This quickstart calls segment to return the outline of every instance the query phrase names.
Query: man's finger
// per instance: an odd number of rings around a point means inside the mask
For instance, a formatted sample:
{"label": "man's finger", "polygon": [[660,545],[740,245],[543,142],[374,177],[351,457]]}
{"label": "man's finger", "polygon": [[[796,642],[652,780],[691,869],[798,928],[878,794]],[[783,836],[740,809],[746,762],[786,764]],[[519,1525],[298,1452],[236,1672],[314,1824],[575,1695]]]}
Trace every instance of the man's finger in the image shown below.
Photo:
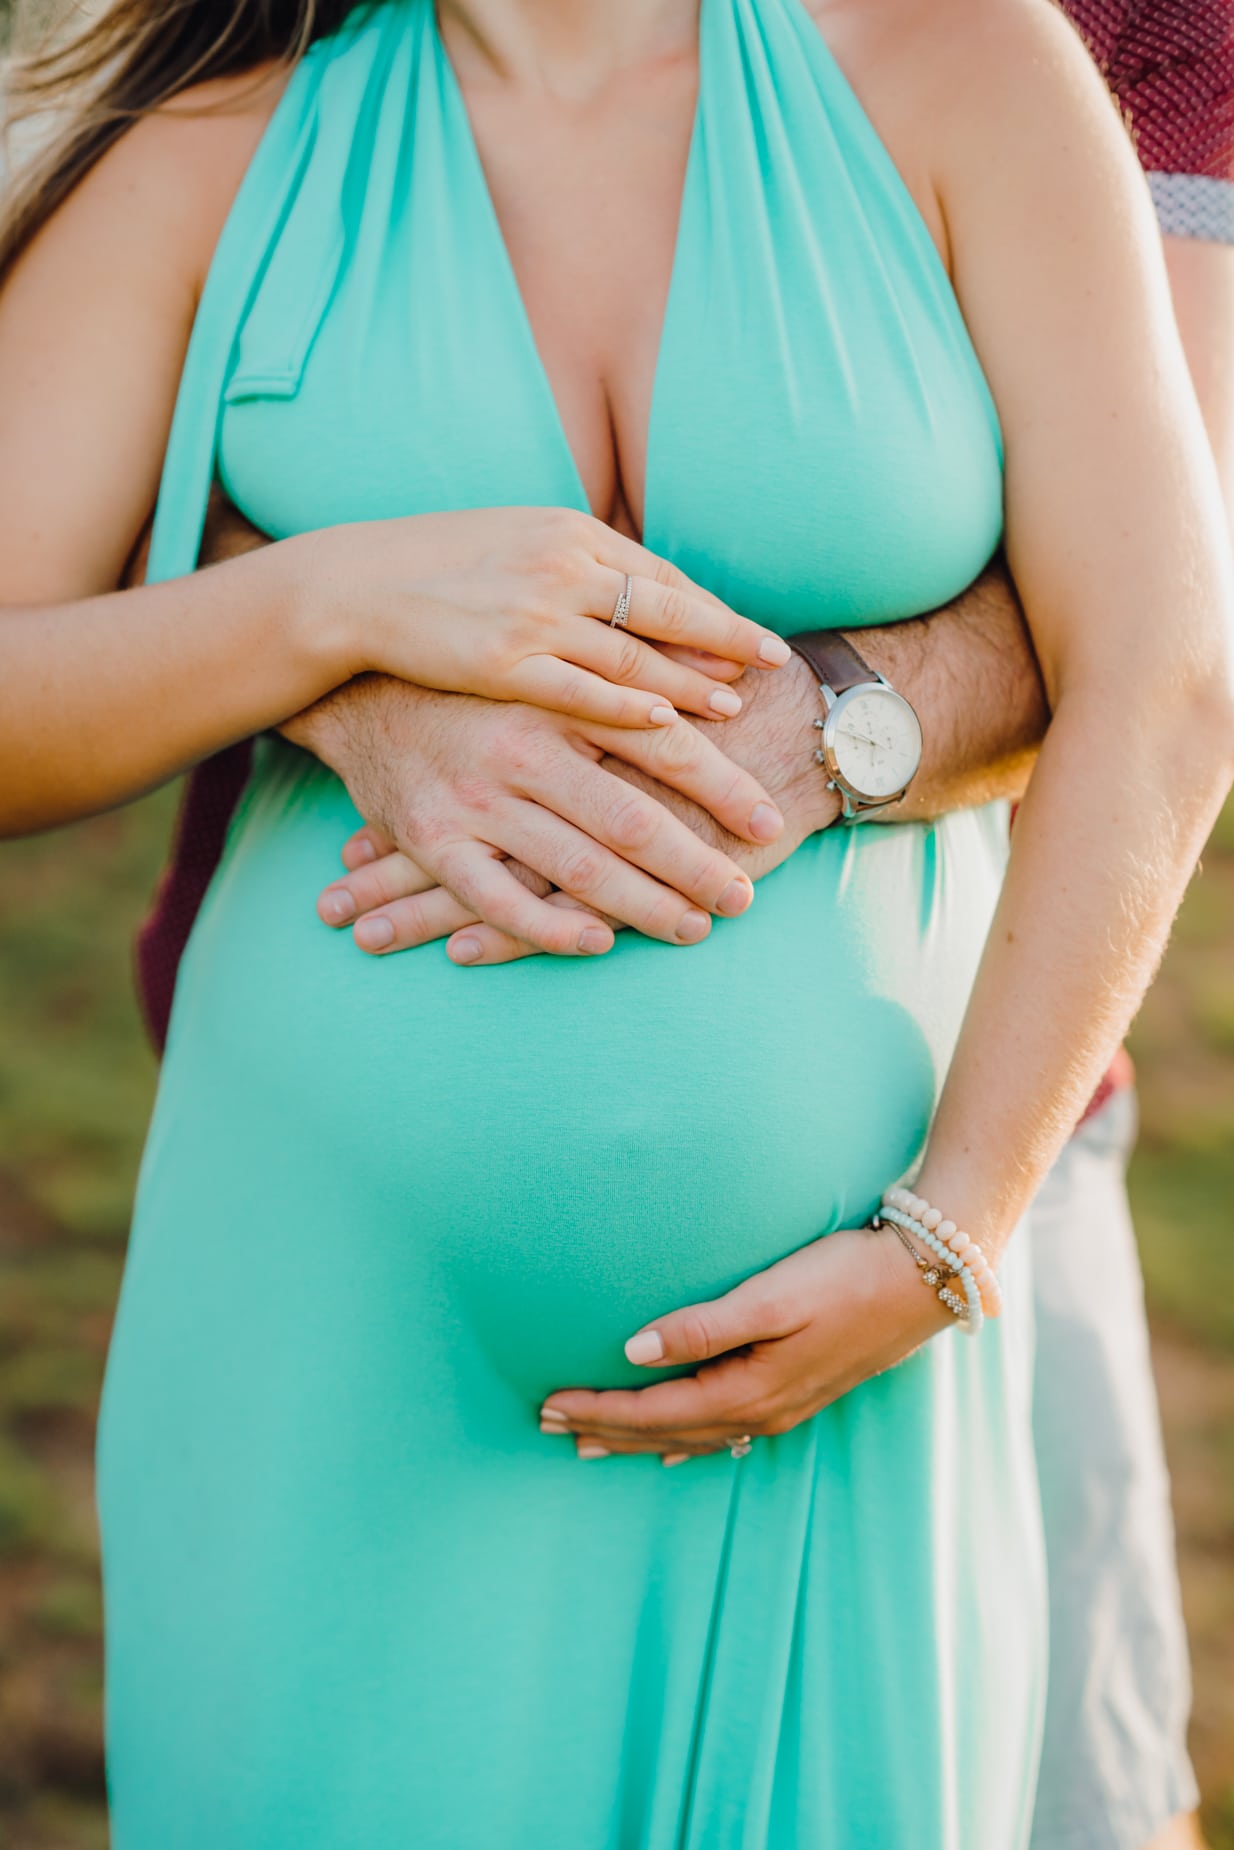
{"label": "man's finger", "polygon": [[435,885],[423,893],[395,901],[358,919],[353,929],[353,938],[358,948],[372,955],[385,955],[415,948],[451,935],[475,924],[474,915],[451,893],[439,886]]}
{"label": "man's finger", "polygon": [[[465,927],[468,940],[480,947],[480,954],[469,959],[475,964],[496,964],[519,960],[523,957],[540,954],[536,948],[488,925],[476,924]],[[548,894],[546,903],[567,909],[586,910],[570,895],[557,892]],[[543,882],[537,887],[528,878],[525,882],[544,895],[548,892],[548,882]],[[614,930],[625,929],[617,920],[605,919]]]}
{"label": "man's finger", "polygon": [[[456,841],[435,854],[435,871],[441,883],[475,916],[554,955],[599,955],[612,948],[613,936],[610,928],[589,912],[572,912],[552,907],[526,888],[496,851],[474,840]],[[455,954],[451,961],[466,963],[469,958]]]}
{"label": "man's finger", "polygon": [[396,851],[396,842],[382,830],[374,824],[366,824],[344,843],[341,853],[341,858],[345,867],[352,871]]}
{"label": "man's finger", "polygon": [[429,890],[437,884],[435,878],[428,875],[408,857],[396,851],[359,868],[344,879],[334,881],[324,889],[317,902],[318,915],[327,924],[338,927],[378,908]]}
{"label": "man's finger", "polygon": [[[658,890],[645,885],[637,891],[645,903],[657,892],[667,906],[667,917],[662,903],[637,916],[606,900],[598,886],[580,889],[573,880],[555,877],[556,884],[601,909],[654,936],[677,942],[676,928],[686,901],[723,916],[738,916],[753,902],[753,883],[731,856],[703,841],[659,800],[609,771],[585,761],[568,805],[570,822],[612,853],[602,866],[610,876],[625,863],[660,883]],[[545,805],[551,795],[545,785],[529,779],[528,789]],[[624,887],[633,895],[635,889],[625,880]]]}
{"label": "man's finger", "polygon": [[[711,916],[675,886],[676,869],[662,881],[643,871],[641,863],[649,857],[628,846],[624,852],[606,845],[584,820],[591,810],[584,793],[559,802],[563,811],[570,810],[570,820],[537,801],[519,800],[514,818],[518,828],[505,827],[503,841],[512,853],[544,874],[556,888],[571,894],[593,914],[622,921],[650,937],[678,946],[699,943],[711,931]],[[544,949],[539,934],[524,933],[476,907],[480,915]],[[561,935],[569,909],[543,907],[558,916],[557,935]],[[612,785],[626,798],[631,787],[612,777]],[[672,820],[653,799],[640,797],[668,821]],[[726,863],[748,890],[749,882],[734,864]]]}

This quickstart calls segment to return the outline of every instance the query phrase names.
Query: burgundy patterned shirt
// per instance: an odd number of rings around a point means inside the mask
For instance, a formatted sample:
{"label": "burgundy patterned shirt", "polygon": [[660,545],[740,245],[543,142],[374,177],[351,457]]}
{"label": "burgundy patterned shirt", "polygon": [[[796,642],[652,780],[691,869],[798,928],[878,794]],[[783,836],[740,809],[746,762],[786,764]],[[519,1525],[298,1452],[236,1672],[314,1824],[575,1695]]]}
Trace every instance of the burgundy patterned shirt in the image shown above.
{"label": "burgundy patterned shirt", "polygon": [[[1234,0],[1062,0],[1063,7],[1083,36],[1120,105],[1149,179],[1164,233],[1234,242]],[[201,764],[188,779],[170,862],[135,948],[139,994],[152,1039],[160,1050],[164,1046],[179,960],[223,849],[226,831],[248,777],[252,748],[241,744]],[[1094,1108],[1130,1076],[1125,1055],[1094,1100]]]}

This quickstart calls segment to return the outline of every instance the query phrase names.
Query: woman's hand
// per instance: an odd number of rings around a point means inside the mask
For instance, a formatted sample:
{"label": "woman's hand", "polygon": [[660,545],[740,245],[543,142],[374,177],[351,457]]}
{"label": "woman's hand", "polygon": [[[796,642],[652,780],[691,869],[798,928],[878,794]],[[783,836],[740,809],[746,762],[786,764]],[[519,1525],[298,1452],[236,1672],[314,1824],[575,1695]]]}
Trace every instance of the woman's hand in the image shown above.
{"label": "woman's hand", "polygon": [[910,1259],[889,1229],[835,1232],[795,1252],[718,1299],[680,1309],[645,1326],[625,1344],[629,1360],[652,1367],[697,1363],[699,1373],[632,1390],[557,1390],[541,1407],[541,1432],[574,1436],[579,1457],[589,1460],[619,1453],[657,1453],[666,1465],[730,1447],[737,1438],[785,1433],[869,1378],[897,1364],[955,1319],[922,1282]]}
{"label": "woman's hand", "polygon": [[[677,707],[713,719],[739,713],[742,697],[724,684],[747,665],[774,668],[789,660],[789,647],[774,633],[739,616],[668,563],[590,516],[564,509],[501,508],[428,515],[335,527],[283,542],[314,623],[336,638],[349,673],[385,672],[421,686],[534,705],[600,724],[636,728],[672,725]],[[632,580],[627,623],[621,630],[610,623],[628,576]],[[689,657],[671,656],[651,644],[673,645]]]}
{"label": "woman's hand", "polygon": [[[438,693],[387,679],[342,689],[338,713],[328,701],[283,729],[294,742],[307,744],[342,776],[358,809],[430,877],[441,904],[452,903],[541,950],[564,955],[592,955],[612,947],[611,918],[670,944],[695,943],[709,933],[712,912],[732,917],[746,909],[754,895],[750,878],[728,855],[701,840],[649,794],[620,779],[601,762],[612,753],[693,800],[744,841],[774,841],[784,821],[762,786],[691,724],[644,732],[573,723],[545,710]],[[584,911],[551,905],[510,871],[516,862],[579,902]]]}

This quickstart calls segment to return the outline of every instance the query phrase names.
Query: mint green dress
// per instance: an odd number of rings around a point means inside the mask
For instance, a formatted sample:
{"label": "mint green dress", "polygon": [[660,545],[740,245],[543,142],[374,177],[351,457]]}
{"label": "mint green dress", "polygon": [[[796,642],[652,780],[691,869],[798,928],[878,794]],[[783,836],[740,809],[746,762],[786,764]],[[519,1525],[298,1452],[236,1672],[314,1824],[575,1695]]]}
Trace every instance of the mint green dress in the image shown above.
{"label": "mint green dress", "polygon": [[[666,1472],[652,1456],[579,1464],[569,1441],[540,1435],[536,1407],[553,1388],[643,1382],[622,1341],[652,1315],[721,1292],[795,1248],[862,1220],[920,1152],[998,894],[1006,853],[1002,811],[963,812],[936,826],[833,828],[760,883],[752,911],[688,950],[623,933],[610,956],[459,970],[438,945],[376,960],[318,922],[313,904],[358,816],[339,780],[306,755],[266,739],[181,970],[104,1396],[99,1456],[108,1640],[107,1711],[115,1850],[1018,1850],[1027,1840],[1043,1683],[1043,1576],[1029,1421],[1031,1334],[1021,1253],[1006,1262],[1007,1315],[973,1342],[955,1333],[786,1434]],[[1001,448],[993,406],[942,265],[905,187],[799,0],[702,0],[700,92],[651,414],[645,542],[777,631],[883,622],[938,606],[976,576],[1001,534]],[[429,0],[387,0],[312,48],[285,92],[221,238],[185,369],[157,518],[155,574],[192,568],[211,475],[273,535],[365,518],[495,504],[584,504]]]}

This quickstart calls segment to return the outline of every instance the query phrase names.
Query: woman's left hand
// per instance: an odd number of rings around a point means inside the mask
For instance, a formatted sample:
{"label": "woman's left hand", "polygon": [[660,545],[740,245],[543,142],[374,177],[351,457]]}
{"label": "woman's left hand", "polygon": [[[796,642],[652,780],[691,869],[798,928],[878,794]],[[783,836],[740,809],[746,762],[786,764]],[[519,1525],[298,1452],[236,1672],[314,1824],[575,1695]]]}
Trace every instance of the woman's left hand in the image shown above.
{"label": "woman's left hand", "polygon": [[659,1453],[667,1465],[731,1447],[737,1438],[785,1433],[864,1381],[903,1360],[931,1336],[955,1323],[951,1314],[935,1297],[890,1229],[838,1231],[801,1248],[718,1299],[681,1309],[644,1326],[625,1344],[629,1360],[651,1367],[699,1363],[698,1373],[633,1390],[556,1390],[541,1408],[541,1431],[573,1435],[579,1456],[588,1459],[623,1453]]}

